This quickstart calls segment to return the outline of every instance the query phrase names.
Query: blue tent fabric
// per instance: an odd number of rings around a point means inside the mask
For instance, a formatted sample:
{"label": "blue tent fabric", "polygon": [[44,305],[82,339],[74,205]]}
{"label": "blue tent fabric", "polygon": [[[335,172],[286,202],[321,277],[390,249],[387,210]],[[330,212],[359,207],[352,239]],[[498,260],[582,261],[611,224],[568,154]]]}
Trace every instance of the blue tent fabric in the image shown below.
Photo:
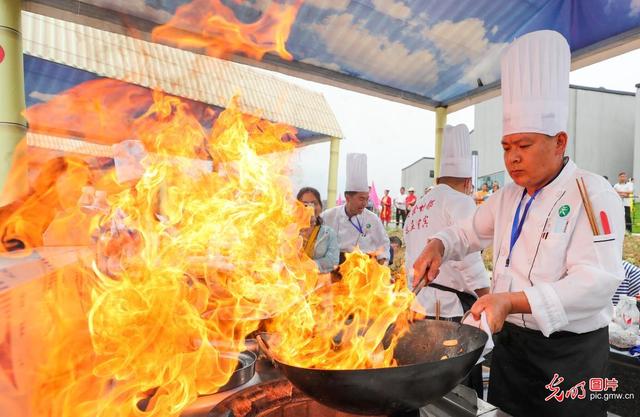
{"label": "blue tent fabric", "polygon": [[[629,31],[638,31],[640,27],[640,2],[636,0],[460,0],[452,1],[430,0],[306,0],[299,11],[286,45],[294,57],[294,62],[307,64],[320,69],[322,74],[334,74],[388,87],[419,96],[437,104],[446,105],[475,91],[482,85],[495,84],[499,79],[499,60],[501,52],[513,39],[529,32],[542,29],[556,30],[567,38],[574,54]],[[266,1],[249,0],[239,5],[233,0],[221,0],[224,4],[233,9],[238,19],[244,22],[252,22],[258,18]],[[179,6],[190,3],[186,0],[146,0],[144,6],[162,9],[172,15]],[[292,65],[282,61],[281,66]]]}

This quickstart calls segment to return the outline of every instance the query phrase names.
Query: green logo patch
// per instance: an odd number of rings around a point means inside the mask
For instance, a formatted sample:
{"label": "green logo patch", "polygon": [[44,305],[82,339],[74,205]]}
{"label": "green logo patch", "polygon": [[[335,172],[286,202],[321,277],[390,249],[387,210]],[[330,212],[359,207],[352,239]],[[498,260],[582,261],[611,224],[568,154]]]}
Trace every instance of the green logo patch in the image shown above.
{"label": "green logo patch", "polygon": [[558,213],[560,217],[566,217],[570,212],[570,206],[568,205],[564,205],[560,207]]}

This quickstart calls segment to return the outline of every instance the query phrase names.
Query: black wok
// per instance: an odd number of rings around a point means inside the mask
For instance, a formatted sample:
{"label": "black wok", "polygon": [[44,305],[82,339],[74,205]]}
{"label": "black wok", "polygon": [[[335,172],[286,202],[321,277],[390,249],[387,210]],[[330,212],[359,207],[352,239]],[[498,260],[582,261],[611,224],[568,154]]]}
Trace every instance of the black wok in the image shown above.
{"label": "black wok", "polygon": [[[329,407],[349,413],[373,415],[389,415],[418,409],[442,397],[465,379],[479,358],[487,339],[486,333],[475,327],[447,321],[424,320],[411,324],[411,331],[399,340],[394,356],[400,366],[386,368],[351,370],[334,370],[301,368],[285,364],[273,358],[291,383],[311,398]],[[443,341],[457,338],[458,344],[452,347],[443,346]]]}

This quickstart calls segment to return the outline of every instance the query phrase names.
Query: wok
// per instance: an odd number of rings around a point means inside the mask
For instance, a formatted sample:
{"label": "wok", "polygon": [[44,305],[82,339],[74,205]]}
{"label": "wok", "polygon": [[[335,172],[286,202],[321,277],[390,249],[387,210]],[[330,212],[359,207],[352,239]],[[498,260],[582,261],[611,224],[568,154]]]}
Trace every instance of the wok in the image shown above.
{"label": "wok", "polygon": [[[350,413],[372,415],[391,415],[418,409],[442,397],[465,379],[479,358],[488,337],[483,331],[475,327],[447,321],[423,320],[412,324],[410,332],[403,336],[399,341],[394,354],[399,366],[384,368],[347,370],[333,370],[297,367],[280,362],[272,355],[273,359],[291,383],[311,398],[331,408]],[[457,338],[458,344],[452,347],[443,346],[443,341]],[[440,359],[446,354],[448,359]]]}

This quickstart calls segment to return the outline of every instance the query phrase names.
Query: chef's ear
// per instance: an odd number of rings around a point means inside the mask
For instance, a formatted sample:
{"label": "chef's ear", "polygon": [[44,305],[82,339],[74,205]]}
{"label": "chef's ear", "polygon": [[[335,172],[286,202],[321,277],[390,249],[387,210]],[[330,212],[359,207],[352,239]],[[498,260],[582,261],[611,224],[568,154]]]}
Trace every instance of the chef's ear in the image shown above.
{"label": "chef's ear", "polygon": [[553,138],[556,142],[556,149],[561,152],[558,152],[563,156],[566,149],[566,148],[568,140],[568,136],[566,132],[562,131],[561,131]]}

